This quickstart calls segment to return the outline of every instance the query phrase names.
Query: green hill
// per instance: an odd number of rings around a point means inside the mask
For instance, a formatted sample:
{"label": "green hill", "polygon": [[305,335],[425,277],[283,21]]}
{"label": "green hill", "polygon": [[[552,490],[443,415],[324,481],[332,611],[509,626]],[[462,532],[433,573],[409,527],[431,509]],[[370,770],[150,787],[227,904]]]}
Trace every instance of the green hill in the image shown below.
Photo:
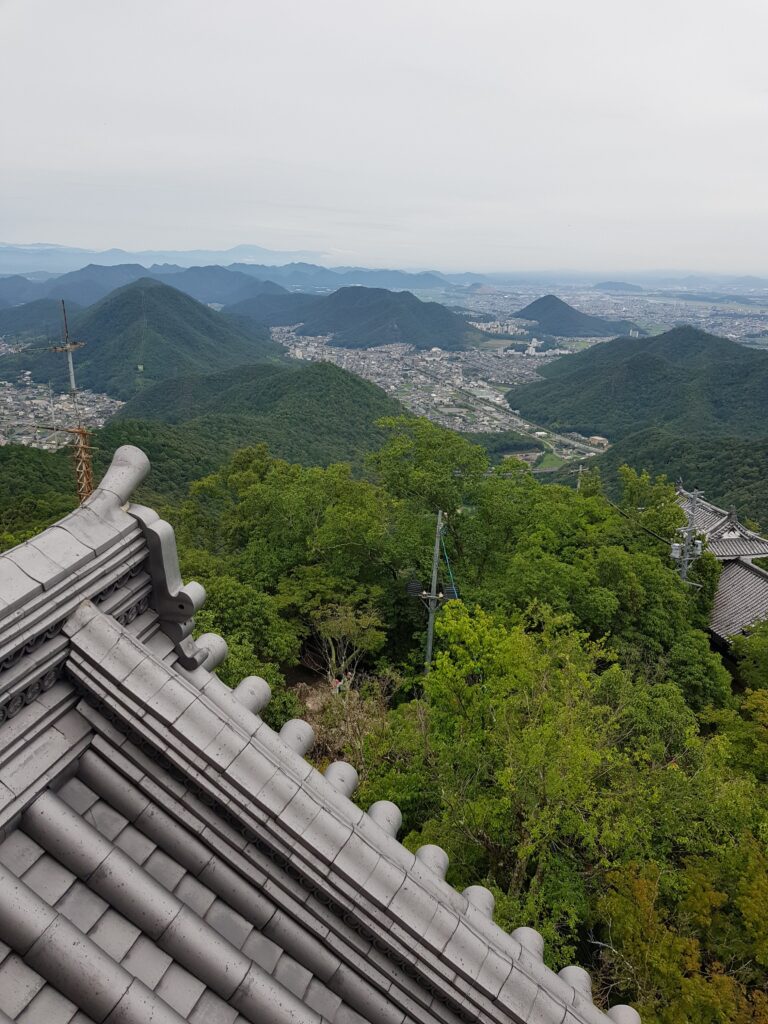
{"label": "green hill", "polygon": [[42,296],[43,292],[39,283],[18,275],[11,275],[0,278],[0,308],[26,303]]}
{"label": "green hill", "polygon": [[332,344],[343,347],[373,347],[396,343],[410,344],[417,348],[464,349],[483,340],[482,333],[471,327],[463,318],[439,303],[421,301],[409,291],[394,292],[385,289],[351,286],[339,289],[328,296],[316,297],[300,294],[280,296],[267,296],[228,307],[228,312],[270,325],[302,323],[298,333],[308,336],[332,334]]}
{"label": "green hill", "polygon": [[[282,349],[270,342],[266,331],[244,328],[171,287],[145,278],[113,292],[100,302],[80,313],[71,324],[71,335],[86,342],[86,346],[75,355],[79,386],[125,398],[144,388],[165,380],[270,358],[282,358]],[[0,379],[13,379],[23,370],[30,370],[35,380],[51,380],[55,386],[65,387],[65,364],[61,355],[47,352],[42,345],[16,355],[0,358]]]}
{"label": "green hill", "polygon": [[580,312],[556,296],[549,294],[536,300],[513,315],[518,318],[536,322],[541,332],[548,335],[564,337],[614,337],[618,335],[640,330],[635,324],[625,320],[613,321]]}
{"label": "green hill", "polygon": [[132,283],[148,275],[147,271],[139,264],[121,264],[113,266],[90,264],[82,268],[62,275],[50,282],[42,282],[39,286],[39,294],[55,299],[76,302],[82,306],[88,306],[100,300],[116,289]]}
{"label": "green hill", "polygon": [[679,436],[693,437],[705,434],[754,438],[768,435],[768,355],[685,326],[650,339],[620,338],[558,360],[541,370],[546,380],[512,389],[507,398],[529,419],[558,429],[603,434],[613,441],[645,429],[661,426]]}
{"label": "green hill", "polygon": [[353,286],[339,289],[313,306],[305,320],[300,333],[307,335],[333,334],[333,345],[344,347],[369,347],[397,343],[410,344],[417,348],[463,349],[483,339],[482,333],[472,328],[466,321],[439,303],[421,301],[409,291],[394,292],[384,289]]}
{"label": "green hill", "polygon": [[375,424],[382,417],[404,415],[404,407],[379,388],[334,365],[325,363],[245,365],[208,375],[191,375],[174,381],[172,389],[164,384],[149,388],[129,401],[102,433],[113,440],[131,435],[140,439],[132,442],[152,448],[158,438],[161,444],[178,445],[179,459],[185,462],[184,445],[197,454],[181,475],[185,482],[219,465],[236,448],[264,442],[276,456],[309,465],[345,461],[359,462],[365,454],[383,442],[384,431]]}

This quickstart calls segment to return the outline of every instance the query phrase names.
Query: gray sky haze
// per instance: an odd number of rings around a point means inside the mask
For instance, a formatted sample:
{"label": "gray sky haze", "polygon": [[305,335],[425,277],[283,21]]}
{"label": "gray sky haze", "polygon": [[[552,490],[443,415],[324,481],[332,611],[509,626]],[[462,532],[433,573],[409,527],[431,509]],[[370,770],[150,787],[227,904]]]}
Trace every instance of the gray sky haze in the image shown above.
{"label": "gray sky haze", "polygon": [[768,274],[768,3],[764,0],[578,0],[218,0],[0,0],[0,242],[42,241],[96,248],[226,248],[246,241],[271,248],[323,250],[332,263],[485,270],[666,268]]}

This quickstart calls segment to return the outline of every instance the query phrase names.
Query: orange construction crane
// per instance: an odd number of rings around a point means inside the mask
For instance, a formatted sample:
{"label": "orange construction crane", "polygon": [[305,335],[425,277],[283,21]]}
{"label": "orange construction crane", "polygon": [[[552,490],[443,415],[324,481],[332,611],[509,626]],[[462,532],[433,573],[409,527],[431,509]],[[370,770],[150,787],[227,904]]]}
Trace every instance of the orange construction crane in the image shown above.
{"label": "orange construction crane", "polygon": [[73,459],[75,471],[78,498],[81,504],[90,496],[94,489],[91,439],[89,430],[83,426],[65,427],[54,424],[32,422],[16,424],[16,426],[33,428],[37,430],[49,430],[54,433],[63,432],[73,435]]}

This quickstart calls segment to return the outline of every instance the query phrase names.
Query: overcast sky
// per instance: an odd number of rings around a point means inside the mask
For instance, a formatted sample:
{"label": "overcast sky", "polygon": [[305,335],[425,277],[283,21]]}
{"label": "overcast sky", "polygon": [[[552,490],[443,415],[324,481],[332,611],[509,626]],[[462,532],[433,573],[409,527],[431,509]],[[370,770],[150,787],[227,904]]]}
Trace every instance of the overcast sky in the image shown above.
{"label": "overcast sky", "polygon": [[0,0],[0,242],[46,241],[87,247],[162,248],[226,247],[240,243],[328,252],[333,262],[478,270],[567,268],[606,270],[665,268],[768,273],[768,0],[281,0]]}

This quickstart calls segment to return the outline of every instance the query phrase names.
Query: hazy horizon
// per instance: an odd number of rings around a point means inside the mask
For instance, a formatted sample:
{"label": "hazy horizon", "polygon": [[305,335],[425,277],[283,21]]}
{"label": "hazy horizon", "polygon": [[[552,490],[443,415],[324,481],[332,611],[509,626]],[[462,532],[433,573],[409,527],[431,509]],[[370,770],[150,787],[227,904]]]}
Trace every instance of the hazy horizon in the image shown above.
{"label": "hazy horizon", "polygon": [[376,8],[346,0],[211,4],[198,0],[138,0],[120,7],[90,0],[0,0],[0,86],[6,99],[0,117],[5,154],[0,175],[0,239],[15,245],[41,240],[95,250],[227,249],[240,244],[324,253],[327,264],[430,268],[446,271],[625,274],[651,272],[768,275],[764,238],[768,233],[768,73],[761,49],[768,34],[768,6],[758,0],[736,0],[726,9],[712,0],[652,0],[634,11],[606,0],[580,2],[479,0],[472,8],[433,0],[396,0]]}

